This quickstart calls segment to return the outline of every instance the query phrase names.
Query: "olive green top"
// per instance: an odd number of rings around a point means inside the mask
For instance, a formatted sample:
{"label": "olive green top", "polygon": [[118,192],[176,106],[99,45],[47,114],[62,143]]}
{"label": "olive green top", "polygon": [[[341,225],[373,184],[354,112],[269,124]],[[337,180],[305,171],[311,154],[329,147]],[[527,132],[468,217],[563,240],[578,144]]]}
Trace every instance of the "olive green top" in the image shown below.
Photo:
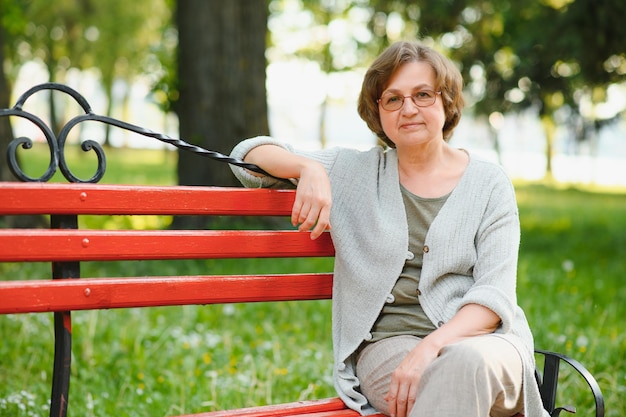
{"label": "olive green top", "polygon": [[375,342],[388,337],[407,334],[419,337],[424,337],[434,331],[435,327],[424,311],[419,300],[420,293],[418,289],[423,259],[425,237],[432,222],[447,199],[448,195],[436,198],[423,198],[418,196],[401,186],[409,230],[409,251],[414,255],[406,260],[404,267],[391,293],[392,295],[382,309],[381,313],[372,328],[372,339],[367,342]]}

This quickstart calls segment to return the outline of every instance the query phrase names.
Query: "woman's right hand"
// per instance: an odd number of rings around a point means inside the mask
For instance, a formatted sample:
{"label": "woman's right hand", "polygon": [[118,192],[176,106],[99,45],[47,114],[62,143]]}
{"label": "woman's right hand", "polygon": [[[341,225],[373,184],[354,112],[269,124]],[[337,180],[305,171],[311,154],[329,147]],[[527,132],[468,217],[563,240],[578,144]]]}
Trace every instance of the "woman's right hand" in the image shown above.
{"label": "woman's right hand", "polygon": [[302,163],[294,204],[292,209],[291,222],[295,226],[301,231],[311,230],[311,239],[317,239],[326,230],[330,230],[330,214],[332,203],[332,195],[330,183],[327,173],[322,165],[315,161],[307,160]]}

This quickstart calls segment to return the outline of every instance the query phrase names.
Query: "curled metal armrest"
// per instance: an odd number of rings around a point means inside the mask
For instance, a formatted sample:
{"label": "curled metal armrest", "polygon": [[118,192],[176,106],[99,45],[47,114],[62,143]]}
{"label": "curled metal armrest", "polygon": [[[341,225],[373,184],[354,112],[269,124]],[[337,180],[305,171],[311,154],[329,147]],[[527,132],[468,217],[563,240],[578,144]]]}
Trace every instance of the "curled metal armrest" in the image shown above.
{"label": "curled metal armrest", "polygon": [[572,413],[576,412],[575,408],[570,406],[555,408],[556,396],[560,361],[564,361],[578,372],[586,382],[591,390],[594,397],[596,410],[595,417],[604,417],[605,411],[603,394],[594,376],[578,361],[565,355],[560,353],[536,349],[535,352],[544,356],[545,358],[543,373],[541,380],[538,375],[539,386],[544,408],[550,412],[553,417],[558,417],[563,410]]}

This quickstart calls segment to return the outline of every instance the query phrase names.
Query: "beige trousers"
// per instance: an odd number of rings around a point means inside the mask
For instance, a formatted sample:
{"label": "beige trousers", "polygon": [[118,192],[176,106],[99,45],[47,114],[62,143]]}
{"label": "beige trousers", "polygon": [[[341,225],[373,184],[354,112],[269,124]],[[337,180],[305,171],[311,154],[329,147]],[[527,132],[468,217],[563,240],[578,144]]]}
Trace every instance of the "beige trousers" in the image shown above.
{"label": "beige trousers", "polygon": [[[445,347],[438,358],[426,369],[421,379],[416,402],[408,417],[510,417],[523,412],[522,375],[522,361],[516,349],[508,341],[493,335],[487,335],[471,338]],[[387,402],[383,399],[388,392],[392,373],[404,358],[422,339],[412,336],[399,336],[385,339],[367,346],[359,353],[356,370],[361,386],[361,390],[373,407],[385,414],[389,414]]]}

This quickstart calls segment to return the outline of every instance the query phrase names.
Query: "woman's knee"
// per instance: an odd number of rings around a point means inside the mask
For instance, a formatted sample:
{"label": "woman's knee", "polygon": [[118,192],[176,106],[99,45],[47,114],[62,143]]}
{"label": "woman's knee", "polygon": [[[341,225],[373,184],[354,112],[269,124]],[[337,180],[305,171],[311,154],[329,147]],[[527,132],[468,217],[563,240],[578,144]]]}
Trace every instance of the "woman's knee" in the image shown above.
{"label": "woman's knee", "polygon": [[459,377],[463,376],[468,377],[473,377],[476,373],[485,369],[487,360],[485,352],[481,347],[474,344],[461,342],[447,346],[442,350],[440,355],[433,365],[437,367],[439,372],[449,374],[453,373]]}
{"label": "woman's knee", "polygon": [[469,379],[475,382],[485,382],[485,379],[501,379],[505,374],[509,376],[516,375],[522,376],[522,366],[521,359],[514,346],[505,340],[494,336],[478,336],[444,347],[438,359],[432,364],[439,369],[432,370],[440,375],[447,374],[465,380]]}

